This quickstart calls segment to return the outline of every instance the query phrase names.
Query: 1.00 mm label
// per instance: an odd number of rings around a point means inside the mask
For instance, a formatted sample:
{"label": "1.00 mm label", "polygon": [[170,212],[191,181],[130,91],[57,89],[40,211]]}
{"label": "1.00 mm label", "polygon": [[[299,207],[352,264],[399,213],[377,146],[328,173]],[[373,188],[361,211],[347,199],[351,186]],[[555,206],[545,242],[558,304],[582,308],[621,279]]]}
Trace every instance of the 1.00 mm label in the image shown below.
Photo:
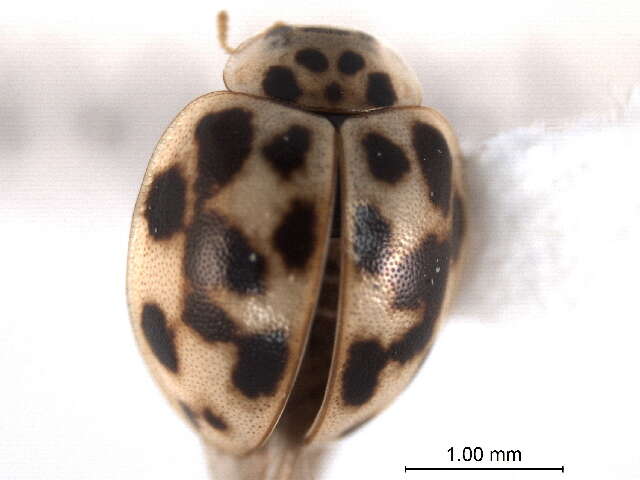
{"label": "1.00 mm label", "polygon": [[[447,450],[450,455],[450,461],[481,462],[486,458],[482,447],[464,447],[460,453],[455,451],[455,447],[452,447]],[[499,450],[491,450],[487,460],[494,462],[520,462],[522,459],[522,455],[520,450]]]}

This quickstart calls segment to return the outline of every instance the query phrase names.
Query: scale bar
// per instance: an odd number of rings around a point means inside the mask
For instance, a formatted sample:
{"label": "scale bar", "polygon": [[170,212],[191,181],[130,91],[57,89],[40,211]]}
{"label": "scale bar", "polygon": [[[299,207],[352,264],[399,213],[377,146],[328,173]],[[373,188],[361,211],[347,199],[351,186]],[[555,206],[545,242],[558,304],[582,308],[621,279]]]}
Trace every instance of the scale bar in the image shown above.
{"label": "scale bar", "polygon": [[405,467],[405,472],[410,471],[486,471],[502,471],[500,470],[509,471],[559,471],[564,472],[564,466],[558,467],[505,467],[501,468],[497,467]]}

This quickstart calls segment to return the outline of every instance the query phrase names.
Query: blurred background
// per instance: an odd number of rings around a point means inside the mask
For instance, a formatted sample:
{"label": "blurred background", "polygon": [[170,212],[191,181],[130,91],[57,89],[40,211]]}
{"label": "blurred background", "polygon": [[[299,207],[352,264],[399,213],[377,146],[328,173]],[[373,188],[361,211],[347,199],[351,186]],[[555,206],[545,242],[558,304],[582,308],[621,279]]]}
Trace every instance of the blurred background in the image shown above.
{"label": "blurred background", "polygon": [[[198,95],[221,89],[226,54],[217,46],[215,15],[221,8],[229,11],[231,46],[280,20],[295,24],[327,24],[366,31],[393,47],[417,73],[424,85],[424,104],[442,110],[458,133],[466,158],[470,227],[467,271],[456,303],[429,360],[408,390],[382,416],[337,445],[320,479],[466,478],[467,472],[404,472],[404,466],[450,466],[448,448],[521,449],[524,467],[567,467],[564,476],[577,479],[640,479],[638,349],[640,309],[636,301],[640,207],[637,185],[640,154],[640,3],[633,1],[471,1],[379,3],[329,0],[308,3],[240,1],[224,2],[16,2],[3,6],[0,22],[0,285],[2,307],[0,321],[0,479],[206,479],[206,470],[197,438],[165,402],[138,355],[128,321],[124,285],[129,221],[145,166],[160,135],[179,110]],[[544,478],[561,474],[556,472],[499,473],[501,478]],[[471,474],[478,478],[496,478],[493,472]]]}

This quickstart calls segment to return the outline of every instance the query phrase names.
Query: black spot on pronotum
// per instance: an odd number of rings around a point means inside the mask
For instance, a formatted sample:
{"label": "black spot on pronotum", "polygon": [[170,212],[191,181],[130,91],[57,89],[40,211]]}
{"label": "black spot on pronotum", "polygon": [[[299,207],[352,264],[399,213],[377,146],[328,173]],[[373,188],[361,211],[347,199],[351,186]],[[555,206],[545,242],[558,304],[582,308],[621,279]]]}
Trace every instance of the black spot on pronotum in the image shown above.
{"label": "black spot on pronotum", "polygon": [[374,106],[380,107],[391,106],[396,102],[397,97],[390,78],[388,74],[381,72],[377,72],[368,74],[368,80],[366,96],[368,101]]}
{"label": "black spot on pronotum", "polygon": [[253,139],[253,128],[251,123],[252,113],[240,108],[233,108],[210,114],[202,118],[197,125],[195,135],[198,146],[198,178],[196,184],[196,189],[199,194],[204,196],[212,194],[229,183],[240,170],[251,151]]}
{"label": "black spot on pronotum", "polygon": [[318,73],[326,71],[328,69],[329,63],[326,56],[319,50],[312,48],[306,48],[296,52],[295,61],[299,64],[312,71]]}
{"label": "black spot on pronotum", "polygon": [[376,179],[392,184],[401,179],[410,170],[410,164],[402,149],[384,136],[376,133],[368,133],[361,142],[366,151],[368,163],[371,172]]}
{"label": "black spot on pronotum", "polygon": [[286,265],[290,268],[300,269],[304,268],[312,255],[315,247],[316,239],[315,224],[316,226],[316,214],[313,204],[307,201],[295,200],[292,204],[289,211],[282,220],[280,224],[275,231],[273,237],[273,243],[275,248],[281,255]]}
{"label": "black spot on pronotum", "polygon": [[289,179],[292,173],[296,170],[304,166],[305,159],[311,143],[311,133],[308,128],[298,125],[293,125],[289,129],[274,137],[270,143],[265,146],[262,150],[264,156],[272,167],[285,179]]}
{"label": "black spot on pronotum", "polygon": [[447,282],[450,256],[450,247],[448,242],[439,242],[434,235],[430,235],[410,254],[404,259],[395,271],[393,280],[395,292],[394,307],[400,309],[416,309],[423,305],[432,312],[439,312],[443,300]]}
{"label": "black spot on pronotum", "polygon": [[434,205],[442,209],[444,215],[447,215],[449,208],[451,193],[451,156],[446,140],[440,131],[434,127],[425,123],[417,122],[412,129],[413,145],[415,149],[420,167],[430,191],[430,199]]}
{"label": "black spot on pronotum", "polygon": [[353,75],[362,69],[365,65],[364,58],[359,54],[350,50],[347,50],[341,54],[338,60],[338,70],[342,73],[349,75]]}
{"label": "black spot on pronotum", "polygon": [[452,258],[454,262],[459,258],[460,250],[466,231],[466,222],[464,206],[462,199],[459,194],[455,193],[453,200],[453,215],[452,222],[451,245]]}
{"label": "black spot on pronotum", "polygon": [[258,294],[264,292],[264,278],[266,270],[266,262],[264,256],[253,249],[248,240],[239,229],[231,225],[221,216],[212,212],[199,214],[187,234],[187,243],[185,251],[185,269],[188,277],[197,286],[206,287],[222,284],[238,294]]}
{"label": "black spot on pronotum", "polygon": [[371,205],[361,205],[357,207],[354,219],[354,223],[355,235],[353,248],[358,265],[369,273],[376,274],[380,273],[382,268],[385,255],[388,248],[391,237],[391,229],[389,224],[386,219],[382,216],[377,208]]}
{"label": "black spot on pronotum", "polygon": [[149,235],[156,239],[168,238],[182,228],[185,206],[186,183],[178,167],[174,166],[156,175],[152,182],[146,201],[144,213],[147,222]]}
{"label": "black spot on pronotum", "polygon": [[173,331],[167,327],[165,314],[156,304],[148,303],[143,306],[141,325],[144,336],[153,353],[158,361],[172,372],[178,372],[178,360],[175,347]]}
{"label": "black spot on pronotum", "polygon": [[224,431],[228,429],[226,422],[219,416],[214,414],[208,407],[203,412],[202,416],[209,425],[215,429],[219,430]]}
{"label": "black spot on pronotum", "polygon": [[327,100],[331,103],[336,103],[343,99],[343,92],[341,86],[337,82],[333,82],[325,88],[325,96]]}
{"label": "black spot on pronotum", "polygon": [[255,398],[261,395],[273,395],[286,367],[288,352],[288,348],[284,332],[280,331],[275,331],[268,333],[251,335],[239,338],[236,342],[238,349],[238,360],[232,373],[233,384],[248,398]]}
{"label": "black spot on pronotum", "polygon": [[388,358],[386,353],[382,346],[376,341],[356,341],[349,347],[348,358],[345,371],[342,378],[342,394],[344,402],[348,405],[357,406],[366,403],[373,395],[378,383],[378,376],[387,363]]}
{"label": "black spot on pronotum", "polygon": [[181,401],[178,401],[179,405],[185,416],[190,423],[195,429],[199,429],[199,425],[197,417],[197,414],[185,403]]}
{"label": "black spot on pronotum", "polygon": [[235,336],[236,328],[233,322],[228,316],[224,310],[213,303],[208,299],[204,293],[191,293],[187,299],[185,309],[183,313],[183,321],[203,338],[206,342],[228,342],[233,340]]}
{"label": "black spot on pronotum", "polygon": [[271,66],[266,73],[262,83],[263,91],[269,96],[282,100],[294,102],[303,92],[298,85],[294,74],[290,68],[282,66]]}

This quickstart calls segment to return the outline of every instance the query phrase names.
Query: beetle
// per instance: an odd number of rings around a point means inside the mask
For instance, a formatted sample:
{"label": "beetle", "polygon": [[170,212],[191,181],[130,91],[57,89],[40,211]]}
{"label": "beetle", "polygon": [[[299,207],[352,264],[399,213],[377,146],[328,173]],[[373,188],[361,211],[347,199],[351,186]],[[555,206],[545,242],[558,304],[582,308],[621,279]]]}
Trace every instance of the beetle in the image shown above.
{"label": "beetle", "polygon": [[[261,452],[275,444],[291,449],[324,444],[348,433],[380,412],[409,384],[429,352],[458,276],[465,226],[461,153],[454,134],[446,119],[434,109],[420,106],[422,93],[416,74],[392,51],[364,32],[324,26],[294,26],[278,23],[232,50],[223,75],[228,91],[205,94],[183,109],[163,134],[150,160],[133,214],[128,257],[127,290],[131,323],[141,352],[159,386],[175,407],[197,431],[219,463],[257,457],[271,464]],[[260,478],[242,466],[227,478]]]}

